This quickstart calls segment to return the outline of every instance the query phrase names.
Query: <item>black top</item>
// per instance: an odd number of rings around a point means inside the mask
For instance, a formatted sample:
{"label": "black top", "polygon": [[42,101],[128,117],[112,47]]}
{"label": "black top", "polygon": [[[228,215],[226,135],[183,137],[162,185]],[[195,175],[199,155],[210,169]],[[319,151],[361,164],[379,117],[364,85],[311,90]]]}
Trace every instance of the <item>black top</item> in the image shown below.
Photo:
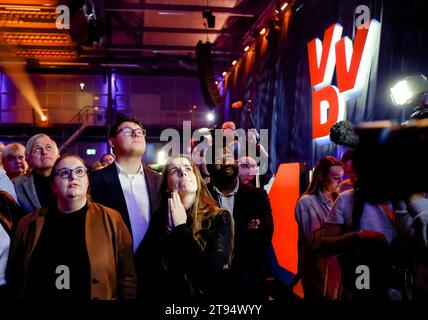
{"label": "black top", "polygon": [[[85,219],[88,208],[87,203],[83,208],[77,211],[68,213],[61,213],[55,208],[49,210],[46,216],[46,220],[38,242],[30,258],[28,269],[28,295],[24,298],[33,299],[57,299],[90,300],[90,264],[86,246],[85,235]],[[58,266],[66,266],[66,268]]]}
{"label": "black top", "polygon": [[209,301],[221,298],[224,293],[225,272],[224,268],[228,263],[232,248],[233,231],[231,213],[224,211],[213,219],[210,225],[201,230],[201,235],[205,242],[205,247],[201,246],[193,236],[191,228],[192,220],[188,216],[187,223],[177,226],[169,233],[165,232],[164,214],[157,214],[147,235],[152,240],[147,249],[147,258],[149,262],[144,273],[150,275],[151,279],[146,280],[142,289],[145,300],[157,303]]}
{"label": "black top", "polygon": [[42,208],[48,205],[49,205],[50,198],[51,192],[50,184],[49,180],[49,176],[45,177],[33,172],[34,183],[36,192],[40,203]]}

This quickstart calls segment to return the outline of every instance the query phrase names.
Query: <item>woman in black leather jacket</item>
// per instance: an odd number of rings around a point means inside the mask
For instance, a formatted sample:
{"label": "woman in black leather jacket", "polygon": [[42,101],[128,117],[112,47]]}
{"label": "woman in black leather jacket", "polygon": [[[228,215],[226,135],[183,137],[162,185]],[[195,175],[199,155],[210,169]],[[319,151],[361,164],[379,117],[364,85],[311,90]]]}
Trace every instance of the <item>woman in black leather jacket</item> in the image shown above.
{"label": "woman in black leather jacket", "polygon": [[158,212],[154,217],[148,235],[152,239],[151,253],[153,270],[149,271],[152,276],[152,281],[151,285],[143,289],[150,298],[159,302],[196,301],[222,297],[225,290],[224,276],[227,271],[232,253],[233,239],[233,221],[230,213],[220,208],[209,193],[197,168],[187,156],[177,156],[168,160],[163,169],[160,191],[160,206]]}

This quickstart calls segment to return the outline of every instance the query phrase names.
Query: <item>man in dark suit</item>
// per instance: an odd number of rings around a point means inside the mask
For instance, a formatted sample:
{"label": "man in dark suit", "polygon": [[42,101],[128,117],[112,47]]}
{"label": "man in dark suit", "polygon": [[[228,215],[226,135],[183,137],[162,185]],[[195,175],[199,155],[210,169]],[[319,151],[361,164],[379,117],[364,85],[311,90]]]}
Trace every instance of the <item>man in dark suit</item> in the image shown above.
{"label": "man in dark suit", "polygon": [[109,142],[116,155],[116,161],[104,168],[93,172],[90,177],[90,193],[94,201],[119,211],[133,238],[134,252],[134,257],[140,290],[144,285],[143,271],[145,261],[144,256],[145,249],[149,244],[146,235],[149,228],[153,213],[157,209],[158,201],[158,191],[160,183],[160,175],[142,165],[141,159],[146,149],[145,130],[142,124],[137,118],[121,115],[112,127],[109,134]]}
{"label": "man in dark suit", "polygon": [[208,186],[209,191],[218,202],[222,208],[226,209],[233,213],[235,228],[234,254],[231,266],[232,297],[244,301],[259,301],[266,298],[266,278],[268,274],[267,265],[267,250],[271,242],[273,231],[273,219],[269,200],[265,191],[239,182],[238,175],[238,165],[232,153],[226,149],[221,159],[216,159],[215,164],[208,164],[207,167],[213,180]]}

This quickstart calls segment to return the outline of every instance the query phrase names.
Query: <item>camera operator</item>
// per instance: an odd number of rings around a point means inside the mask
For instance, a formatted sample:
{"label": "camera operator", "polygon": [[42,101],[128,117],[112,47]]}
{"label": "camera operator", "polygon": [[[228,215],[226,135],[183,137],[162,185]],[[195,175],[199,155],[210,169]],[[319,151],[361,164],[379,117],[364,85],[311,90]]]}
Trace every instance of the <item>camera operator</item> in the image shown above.
{"label": "camera operator", "polygon": [[396,218],[400,217],[400,227],[407,240],[406,247],[409,251],[408,253],[412,258],[412,278],[414,279],[411,291],[412,298],[419,300],[428,298],[428,202],[427,195],[423,193],[415,193],[407,198],[405,205],[402,201],[395,212]]}

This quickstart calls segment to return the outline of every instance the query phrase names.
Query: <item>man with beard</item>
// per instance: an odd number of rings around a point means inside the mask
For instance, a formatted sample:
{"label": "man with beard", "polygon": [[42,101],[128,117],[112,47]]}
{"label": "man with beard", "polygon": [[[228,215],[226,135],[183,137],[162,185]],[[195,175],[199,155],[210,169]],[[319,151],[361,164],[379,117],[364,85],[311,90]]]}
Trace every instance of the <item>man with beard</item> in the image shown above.
{"label": "man with beard", "polygon": [[269,200],[265,191],[239,182],[238,175],[238,165],[232,153],[226,147],[223,154],[213,163],[206,165],[213,181],[208,186],[210,193],[217,200],[221,207],[233,213],[235,237],[234,246],[234,252],[230,270],[232,290],[230,291],[231,297],[245,301],[262,301],[266,296],[267,256],[267,249],[271,242],[273,231],[273,219]]}
{"label": "man with beard", "polygon": [[48,205],[51,197],[49,178],[54,164],[59,155],[59,152],[56,143],[48,136],[44,134],[38,134],[31,137],[28,141],[25,148],[25,155],[28,165],[32,169],[30,173],[17,177],[12,180],[17,195],[18,201],[25,213],[29,213],[35,210]]}
{"label": "man with beard", "polygon": [[149,241],[146,235],[153,217],[153,212],[157,209],[158,199],[158,192],[161,176],[142,164],[142,157],[146,149],[146,143],[145,139],[146,131],[141,123],[137,118],[124,115],[120,115],[111,129],[109,135],[109,142],[114,151],[116,157],[115,161],[106,167],[92,173],[90,177],[90,191],[93,201],[119,211],[133,239],[134,260],[137,272],[139,297],[144,293],[144,282],[149,280],[144,271],[145,265],[148,261],[144,258],[146,249]]}

